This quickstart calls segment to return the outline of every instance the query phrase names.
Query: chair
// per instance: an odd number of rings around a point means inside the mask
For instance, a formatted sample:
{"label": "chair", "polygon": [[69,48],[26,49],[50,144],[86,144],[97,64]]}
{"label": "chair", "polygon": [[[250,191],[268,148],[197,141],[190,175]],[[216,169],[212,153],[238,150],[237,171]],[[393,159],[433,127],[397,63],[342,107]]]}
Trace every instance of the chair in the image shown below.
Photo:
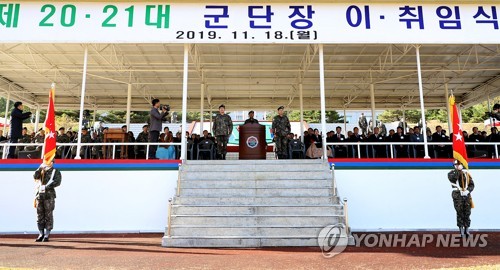
{"label": "chair", "polygon": [[305,144],[303,143],[299,140],[291,140],[289,144],[289,157],[290,159],[294,159],[295,156],[298,156],[298,159],[304,159],[305,157]]}
{"label": "chair", "polygon": [[197,159],[208,159],[212,160],[214,157],[215,153],[214,148],[215,150],[214,143],[212,140],[202,140],[202,141],[198,143],[197,155]]}

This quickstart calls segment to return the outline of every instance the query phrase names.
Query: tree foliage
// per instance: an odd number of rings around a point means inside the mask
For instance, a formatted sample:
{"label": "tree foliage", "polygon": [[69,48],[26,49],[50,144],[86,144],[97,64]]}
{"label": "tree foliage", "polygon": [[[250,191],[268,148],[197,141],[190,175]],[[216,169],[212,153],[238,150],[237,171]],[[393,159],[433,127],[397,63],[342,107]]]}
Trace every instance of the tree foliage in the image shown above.
{"label": "tree foliage", "polygon": [[[486,101],[475,105],[461,110],[462,118],[463,123],[477,123],[482,122],[488,118],[485,113],[489,110]],[[447,109],[430,109],[425,111],[426,120],[437,120],[443,123],[449,122],[448,121]],[[403,112],[400,110],[386,110],[377,118],[383,122],[391,122],[403,119]],[[405,113],[406,121],[410,123],[417,123],[420,121],[421,115],[419,110],[406,110]],[[492,107],[496,103],[500,103],[500,97],[496,97],[490,102]]]}
{"label": "tree foliage", "polygon": [[[319,110],[311,110],[307,111],[303,111],[303,117],[304,121],[306,121],[310,123],[319,123],[321,120],[321,111]],[[329,123],[334,123],[343,122],[343,116],[340,116],[337,111],[327,111],[325,112],[326,118],[326,122]],[[290,121],[300,121],[300,110],[294,110],[288,112],[287,115]],[[272,114],[267,114],[268,118],[267,120],[271,121],[277,113]]]}

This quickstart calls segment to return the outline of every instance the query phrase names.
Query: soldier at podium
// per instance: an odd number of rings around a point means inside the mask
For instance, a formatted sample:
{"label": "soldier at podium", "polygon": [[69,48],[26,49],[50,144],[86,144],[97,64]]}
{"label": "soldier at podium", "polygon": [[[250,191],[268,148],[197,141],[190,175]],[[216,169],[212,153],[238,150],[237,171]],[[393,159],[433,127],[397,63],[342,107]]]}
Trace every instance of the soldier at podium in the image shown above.
{"label": "soldier at podium", "polygon": [[274,139],[276,147],[276,151],[279,159],[286,159],[288,151],[288,141],[287,137],[291,130],[291,126],[288,117],[284,113],[284,106],[280,106],[278,109],[278,115],[275,116],[272,123],[272,127],[271,132],[274,133]]}
{"label": "soldier at podium", "polygon": [[253,110],[248,113],[249,118],[245,120],[244,124],[258,124],[259,122],[258,120],[254,118],[254,112]]}

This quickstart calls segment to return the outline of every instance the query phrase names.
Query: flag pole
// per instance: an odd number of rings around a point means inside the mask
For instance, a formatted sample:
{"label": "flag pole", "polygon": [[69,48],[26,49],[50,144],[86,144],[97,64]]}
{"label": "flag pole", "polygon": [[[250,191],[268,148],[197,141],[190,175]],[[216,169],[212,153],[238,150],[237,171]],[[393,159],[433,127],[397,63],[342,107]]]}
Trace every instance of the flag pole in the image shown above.
{"label": "flag pole", "polygon": [[[41,157],[42,161],[43,161],[45,157],[44,157],[46,146],[45,140],[47,136],[48,135],[47,130],[45,130],[47,120],[48,119],[46,119],[43,126],[45,133],[44,143],[42,147],[42,152],[40,153],[42,153]],[[51,90],[54,90],[55,92],[55,83],[52,83],[51,86]],[[49,99],[50,97],[50,92],[49,94]],[[48,114],[48,110],[49,110],[48,108],[47,112]],[[48,117],[47,115],[46,118]]]}

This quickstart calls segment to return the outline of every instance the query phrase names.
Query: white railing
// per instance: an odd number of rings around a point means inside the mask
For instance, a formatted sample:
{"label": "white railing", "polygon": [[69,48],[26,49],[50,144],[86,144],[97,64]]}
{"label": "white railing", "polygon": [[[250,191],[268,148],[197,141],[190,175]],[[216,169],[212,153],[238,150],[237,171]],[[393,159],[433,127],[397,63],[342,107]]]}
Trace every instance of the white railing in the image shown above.
{"label": "white railing", "polygon": [[[358,159],[362,157],[361,152],[361,147],[386,146],[390,149],[388,149],[390,155],[387,156],[392,159],[395,158],[394,154],[395,146],[405,145],[408,146],[423,146],[421,147],[430,146],[440,146],[445,145],[450,146],[450,151],[452,146],[452,142],[429,142],[426,144],[423,142],[368,142],[337,142],[333,143],[331,142],[325,143],[329,146],[332,146],[332,154],[334,154],[335,146],[347,147],[348,146],[355,146],[357,149],[356,154]],[[494,157],[498,159],[499,157],[499,151],[498,147],[500,144],[500,142],[466,142],[465,145],[468,146],[489,146],[494,148]]]}
{"label": "white railing", "polygon": [[[121,147],[124,146],[145,146],[145,159],[149,159],[149,146],[153,145],[156,146],[168,146],[166,145],[175,146],[181,146],[181,143],[136,143],[108,142],[104,143],[103,141],[98,143],[81,143],[80,145],[83,147],[93,147],[97,146],[106,147],[112,147],[111,159],[115,159],[116,149],[117,146]],[[7,142],[5,143],[0,143],[0,149],[2,149],[2,159],[6,159],[8,153],[7,149],[11,146],[18,147],[24,147],[29,146],[42,148],[44,143],[11,143]],[[77,147],[78,143],[57,143],[57,147],[68,147],[68,151],[71,151],[73,147]],[[81,153],[76,153],[77,157]],[[91,157],[87,158],[91,160]],[[23,149],[19,151],[24,151]],[[70,152],[70,157],[72,153]]]}
{"label": "white railing", "polygon": [[[357,158],[362,158],[362,147],[387,146],[387,157],[392,159],[395,158],[395,146],[403,145],[410,146],[420,146],[425,147],[425,142],[368,142],[336,142],[335,143],[329,142],[325,145],[332,147],[332,154],[335,154],[335,146],[339,146],[346,147],[351,146],[355,147],[357,151],[349,156],[353,158],[355,153]],[[100,142],[98,143],[81,143],[82,147],[105,147],[112,147],[111,159],[116,159],[115,155],[116,153],[116,147],[129,146],[145,146],[144,152],[145,154],[145,159],[149,159],[149,146],[153,145],[158,146],[181,146],[183,143],[139,143],[135,142],[131,143],[113,142]],[[7,150],[10,146],[21,147],[29,146],[37,148],[38,147],[43,148],[43,143],[17,143],[1,142],[0,147],[2,151],[1,159],[6,159],[8,151]],[[465,146],[486,146],[493,147],[491,154],[494,158],[499,159],[499,148],[500,142],[466,142]],[[451,150],[452,142],[428,142],[426,146],[438,146],[445,145],[449,146],[450,153],[451,155]],[[57,147],[68,147],[69,151],[71,151],[72,147],[77,147],[78,143],[57,143]],[[489,156],[490,150],[485,149],[488,153]],[[434,153],[430,153],[432,158]],[[366,152],[369,149],[365,149]],[[80,153],[76,153],[78,156]]]}

